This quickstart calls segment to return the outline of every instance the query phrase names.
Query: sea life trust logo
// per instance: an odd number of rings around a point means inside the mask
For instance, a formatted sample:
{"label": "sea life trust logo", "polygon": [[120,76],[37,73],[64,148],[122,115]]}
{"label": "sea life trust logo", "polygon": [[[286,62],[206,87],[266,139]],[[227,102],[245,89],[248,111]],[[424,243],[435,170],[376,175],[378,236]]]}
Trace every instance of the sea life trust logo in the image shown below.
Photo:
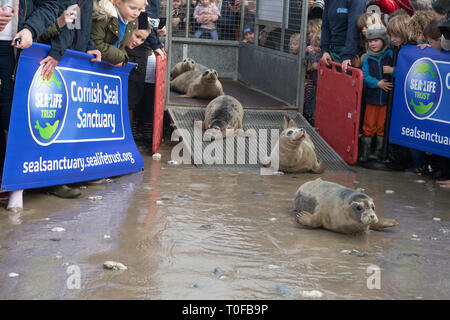
{"label": "sea life trust logo", "polygon": [[418,119],[426,119],[436,112],[440,104],[442,95],[442,81],[438,69],[433,61],[427,58],[423,58],[416,61],[411,67],[405,79],[404,91],[406,104],[412,116]]}
{"label": "sea life trust logo", "polygon": [[39,144],[43,146],[47,146],[54,142],[59,135],[63,128],[67,112],[68,98],[67,88],[64,80],[57,67],[49,80],[44,80],[41,74],[42,66],[36,71],[29,91],[28,100],[28,116],[30,132],[34,140]]}

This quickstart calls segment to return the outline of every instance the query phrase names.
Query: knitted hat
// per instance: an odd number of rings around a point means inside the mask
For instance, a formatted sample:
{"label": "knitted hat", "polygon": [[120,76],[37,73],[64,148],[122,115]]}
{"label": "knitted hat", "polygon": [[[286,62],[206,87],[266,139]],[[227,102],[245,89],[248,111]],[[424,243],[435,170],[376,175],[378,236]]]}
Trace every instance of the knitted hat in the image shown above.
{"label": "knitted hat", "polygon": [[388,40],[387,29],[382,25],[377,23],[369,26],[366,32],[366,39],[369,40],[381,39],[384,43],[386,45],[388,44],[389,38]]}

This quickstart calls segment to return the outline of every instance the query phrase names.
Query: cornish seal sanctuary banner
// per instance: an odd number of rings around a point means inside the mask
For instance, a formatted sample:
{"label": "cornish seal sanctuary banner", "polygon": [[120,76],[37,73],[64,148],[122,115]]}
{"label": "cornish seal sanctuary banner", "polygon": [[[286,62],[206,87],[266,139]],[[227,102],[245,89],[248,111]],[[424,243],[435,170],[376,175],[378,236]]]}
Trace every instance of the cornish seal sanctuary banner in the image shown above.
{"label": "cornish seal sanctuary banner", "polygon": [[50,47],[42,44],[35,44],[30,48],[21,53],[17,71],[2,184],[2,191],[32,188],[91,180],[142,171],[143,160],[134,142],[129,124],[128,109],[128,74],[133,67],[132,63],[122,67],[114,67],[105,62],[90,63],[92,56],[84,53],[68,50],[60,62],[49,80],[43,80],[41,73],[42,67],[38,63],[46,57]]}
{"label": "cornish seal sanctuary banner", "polygon": [[393,143],[444,156],[450,157],[450,51],[439,51],[432,48],[421,49],[415,46],[405,46],[400,50],[396,73],[393,110],[390,131],[390,138]]}

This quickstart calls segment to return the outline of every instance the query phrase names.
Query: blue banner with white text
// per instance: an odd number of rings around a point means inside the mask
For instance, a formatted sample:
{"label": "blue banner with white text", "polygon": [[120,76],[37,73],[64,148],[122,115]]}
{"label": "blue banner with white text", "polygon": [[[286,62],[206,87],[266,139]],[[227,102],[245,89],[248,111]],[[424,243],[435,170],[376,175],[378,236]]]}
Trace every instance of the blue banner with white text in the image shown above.
{"label": "blue banner with white text", "polygon": [[450,51],[436,50],[430,47],[422,50],[416,46],[403,46],[399,53],[396,71],[394,98],[390,131],[390,138],[393,143],[428,152],[444,156],[450,158]]}
{"label": "blue banner with white text", "polygon": [[25,50],[21,53],[16,75],[14,94],[2,182],[2,191],[50,186],[116,176],[141,171],[143,167],[143,160],[134,142],[130,129],[128,113],[128,74],[134,65],[130,64],[123,67],[115,67],[105,62],[97,63],[90,62],[92,56],[84,53],[68,50],[60,62],[49,80],[44,80],[41,75],[42,66],[38,63],[46,57],[50,47],[42,44],[34,44],[31,48]]}

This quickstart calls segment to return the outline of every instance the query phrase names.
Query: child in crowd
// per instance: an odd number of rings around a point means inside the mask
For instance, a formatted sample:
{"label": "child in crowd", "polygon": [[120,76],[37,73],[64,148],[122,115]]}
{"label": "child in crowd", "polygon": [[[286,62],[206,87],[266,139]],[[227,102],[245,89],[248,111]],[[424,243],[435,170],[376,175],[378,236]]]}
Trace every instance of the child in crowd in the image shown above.
{"label": "child in crowd", "polygon": [[322,29],[321,28],[322,24],[322,20],[320,19],[311,19],[313,20],[309,20],[307,26],[307,45],[308,47],[311,42],[312,38],[317,31]]}
{"label": "child in crowd", "polygon": [[393,45],[400,48],[403,44],[416,44],[414,39],[412,35],[408,31],[408,24],[411,18],[407,15],[398,15],[391,19],[388,24],[387,31]]}
{"label": "child in crowd", "polygon": [[255,35],[253,29],[249,27],[248,27],[243,30],[244,33],[242,41],[246,43],[253,43],[255,39]]}
{"label": "child in crowd", "polygon": [[103,59],[109,61],[112,65],[121,66],[128,62],[128,56],[126,52],[125,47],[129,40],[133,32],[137,27],[137,19],[141,12],[145,11],[146,0],[115,0],[113,5],[112,1],[104,0],[95,0],[94,5],[92,21],[91,37],[102,54]]}
{"label": "child in crowd", "polygon": [[139,140],[141,133],[138,126],[138,119],[134,119],[134,112],[144,95],[144,85],[147,63],[147,57],[148,49],[140,45],[145,41],[152,31],[151,26],[147,29],[135,29],[125,49],[129,58],[129,62],[132,62],[136,64],[135,68],[130,72],[128,84],[128,95],[129,117],[133,135],[136,142]]}
{"label": "child in crowd", "polygon": [[443,20],[436,18],[432,20],[428,23],[428,25],[424,28],[423,35],[424,39],[429,43],[427,44],[419,44],[419,48],[423,49],[426,47],[431,47],[435,49],[436,50],[441,50],[441,38],[442,34],[438,26],[441,21]]}
{"label": "child in crowd", "polygon": [[186,11],[186,8],[182,0],[173,0],[172,21],[172,35],[176,37],[181,37],[185,36]]}
{"label": "child in crowd", "polygon": [[290,36],[289,48],[289,52],[292,54],[298,55],[299,54],[300,42],[300,35],[299,33],[295,33]]}
{"label": "child in crowd", "polygon": [[[368,42],[368,51],[362,66],[364,82],[366,86],[366,108],[364,116],[363,128],[362,147],[360,161],[364,162],[368,159],[379,159],[382,151],[384,136],[384,130],[388,96],[388,92],[392,90],[392,75],[395,71],[392,67],[393,63],[393,54],[392,50],[388,49],[389,42],[386,29],[382,24],[375,24],[368,27],[366,34]],[[376,135],[376,144],[374,153],[371,154],[372,139]]]}
{"label": "child in crowd", "polygon": [[213,40],[218,40],[218,34],[216,28],[216,22],[220,15],[219,11],[213,0],[200,0],[194,11],[194,17],[199,24],[201,24],[199,29],[195,33],[195,38],[200,38],[204,33],[208,33]]}
{"label": "child in crowd", "polygon": [[316,104],[317,78],[317,72],[321,56],[320,40],[321,42],[321,30],[319,29],[313,36],[311,40],[311,46],[313,50],[307,53],[306,59],[307,63],[307,73],[312,80],[312,89],[311,93],[305,101],[305,112],[304,110],[305,117],[310,123],[314,127],[315,114]]}
{"label": "child in crowd", "polygon": [[357,26],[360,34],[360,62],[353,66],[357,67],[361,67],[361,63],[364,59],[367,51],[367,44],[366,33],[367,29],[370,25],[377,24],[383,24],[381,18],[378,14],[374,12],[369,12],[371,13],[365,13],[360,16],[357,22]]}
{"label": "child in crowd", "polygon": [[436,13],[432,10],[423,10],[419,11],[416,11],[408,23],[408,31],[417,41],[422,43],[426,41],[423,35],[424,28],[434,19],[438,17]]}

